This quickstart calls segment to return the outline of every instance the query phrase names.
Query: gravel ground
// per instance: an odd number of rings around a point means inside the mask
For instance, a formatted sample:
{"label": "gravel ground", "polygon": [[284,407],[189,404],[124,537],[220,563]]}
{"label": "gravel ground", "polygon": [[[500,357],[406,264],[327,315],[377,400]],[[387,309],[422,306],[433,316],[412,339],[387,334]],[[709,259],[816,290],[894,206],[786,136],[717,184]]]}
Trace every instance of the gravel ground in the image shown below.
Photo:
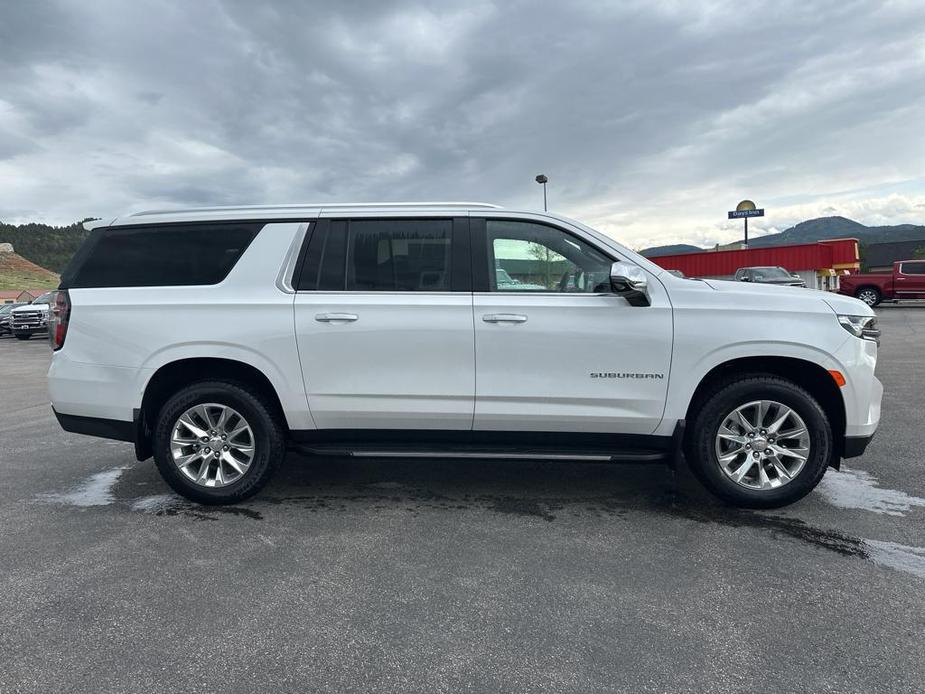
{"label": "gravel ground", "polygon": [[724,509],[701,491],[685,469],[557,463],[326,458],[289,455],[283,472],[257,499],[233,508],[202,508],[173,497],[150,463],[135,463],[131,446],[63,433],[50,414],[44,378],[50,355],[44,340],[0,342],[0,692],[63,691],[122,692],[148,691],[651,692],[922,692],[925,688],[925,477],[921,474],[925,444],[925,307],[884,306],[879,310],[884,336],[878,373],[886,388],[881,429],[865,455],[826,475],[820,488],[799,504],[770,514]]}

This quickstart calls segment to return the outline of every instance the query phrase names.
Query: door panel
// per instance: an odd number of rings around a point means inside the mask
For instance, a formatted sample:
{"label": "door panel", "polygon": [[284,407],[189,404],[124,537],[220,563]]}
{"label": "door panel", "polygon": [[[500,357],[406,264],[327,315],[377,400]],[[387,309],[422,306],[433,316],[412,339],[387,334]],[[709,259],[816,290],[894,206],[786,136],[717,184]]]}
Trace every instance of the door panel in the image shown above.
{"label": "door panel", "polygon": [[[475,429],[596,432],[651,434],[661,420],[667,391],[672,335],[670,308],[663,304],[636,308],[615,295],[528,295],[478,294],[474,297],[477,367]],[[511,314],[527,317],[524,322],[485,322],[484,315]]]}
{"label": "door panel", "polygon": [[672,315],[666,291],[654,277],[649,277],[651,306],[631,306],[625,299],[609,292],[609,267],[612,259],[601,250],[563,230],[526,222],[488,221],[473,231],[474,267],[488,268],[480,275],[492,291],[478,291],[474,296],[476,375],[475,430],[517,430],[652,434],[662,419],[666,397],[672,350]]}
{"label": "door panel", "polygon": [[902,262],[899,267],[899,271],[896,275],[894,285],[899,298],[925,298],[925,262]]}
{"label": "door panel", "polygon": [[[298,293],[295,303],[295,326],[305,385],[311,412],[318,428],[342,428],[471,429],[473,413],[474,367],[472,296],[467,293],[314,293]],[[346,320],[336,320],[337,314],[346,314]]]}
{"label": "door panel", "polygon": [[318,429],[471,429],[474,405],[474,348],[468,219],[377,218],[321,220],[305,249],[295,302],[295,326],[305,390],[312,415]]}

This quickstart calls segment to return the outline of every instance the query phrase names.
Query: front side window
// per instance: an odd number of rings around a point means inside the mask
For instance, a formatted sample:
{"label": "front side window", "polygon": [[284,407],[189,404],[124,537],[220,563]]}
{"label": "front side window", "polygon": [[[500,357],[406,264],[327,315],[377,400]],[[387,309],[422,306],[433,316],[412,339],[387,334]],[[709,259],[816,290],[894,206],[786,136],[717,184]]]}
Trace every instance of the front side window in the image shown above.
{"label": "front side window", "polygon": [[533,222],[505,220],[486,220],[490,292],[532,292],[599,293],[610,291],[610,270],[612,260],[590,245],[560,229]]}
{"label": "front side window", "polygon": [[901,264],[900,270],[902,274],[913,275],[925,275],[925,262],[917,262],[913,263],[905,263]]}

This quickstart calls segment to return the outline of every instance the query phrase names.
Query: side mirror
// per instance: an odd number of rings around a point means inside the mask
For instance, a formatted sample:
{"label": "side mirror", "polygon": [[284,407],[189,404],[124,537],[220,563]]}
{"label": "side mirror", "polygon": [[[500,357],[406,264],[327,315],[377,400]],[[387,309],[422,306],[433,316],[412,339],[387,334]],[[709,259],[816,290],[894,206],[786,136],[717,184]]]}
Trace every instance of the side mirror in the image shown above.
{"label": "side mirror", "polygon": [[651,304],[647,289],[647,277],[644,271],[637,266],[621,261],[612,264],[610,272],[610,279],[611,287],[614,293],[625,298],[632,306],[647,306]]}
{"label": "side mirror", "polygon": [[749,282],[752,280],[747,275],[743,275],[743,276],[739,278],[739,281],[745,282]]}

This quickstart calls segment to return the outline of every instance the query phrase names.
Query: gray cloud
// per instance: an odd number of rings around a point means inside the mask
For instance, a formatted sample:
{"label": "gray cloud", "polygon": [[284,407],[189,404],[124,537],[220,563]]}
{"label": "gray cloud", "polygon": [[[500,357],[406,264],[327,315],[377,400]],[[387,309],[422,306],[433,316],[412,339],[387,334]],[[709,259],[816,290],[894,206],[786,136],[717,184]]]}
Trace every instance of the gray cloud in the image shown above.
{"label": "gray cloud", "polygon": [[548,173],[552,205],[637,245],[675,240],[726,240],[737,231],[724,220],[727,207],[746,196],[778,211],[769,228],[811,209],[847,209],[838,191],[866,189],[870,201],[888,197],[891,185],[904,182],[902,202],[853,206],[859,214],[911,214],[925,192],[925,141],[918,132],[925,113],[925,7],[915,3],[844,2],[558,3],[472,1],[394,2],[106,1],[7,3],[0,29],[0,220],[40,218],[59,223],[150,206],[372,199],[484,199],[514,206],[537,206],[540,196],[532,175]]}

